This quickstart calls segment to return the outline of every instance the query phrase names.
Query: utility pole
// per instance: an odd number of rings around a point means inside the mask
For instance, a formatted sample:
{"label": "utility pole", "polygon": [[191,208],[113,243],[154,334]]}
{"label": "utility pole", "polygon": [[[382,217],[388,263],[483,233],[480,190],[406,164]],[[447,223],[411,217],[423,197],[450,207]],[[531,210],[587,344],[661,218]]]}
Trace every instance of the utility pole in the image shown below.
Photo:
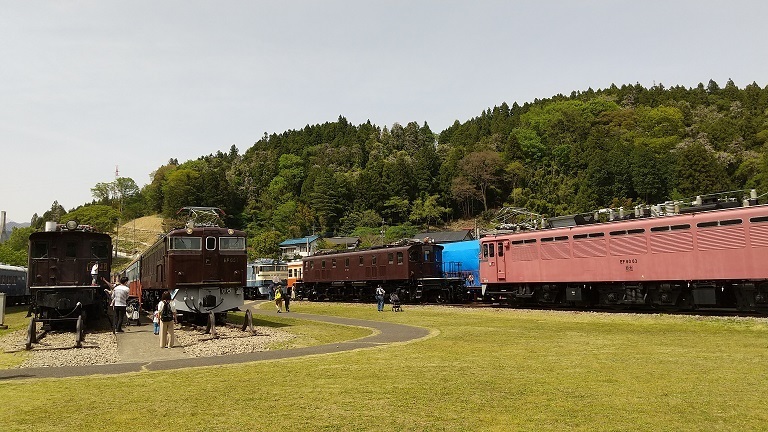
{"label": "utility pole", "polygon": [[385,221],[383,217],[382,219],[382,223],[380,231],[381,240],[381,244],[383,247],[384,243],[385,235],[385,230],[384,225],[385,227]]}
{"label": "utility pole", "polygon": [[120,218],[122,211],[121,204],[122,206],[122,197],[118,188],[119,168],[116,164],[115,172],[115,176],[114,189],[116,194],[120,195],[118,199],[119,211],[116,229],[115,244],[115,249],[114,256],[117,257],[118,255],[119,232],[120,222]]}

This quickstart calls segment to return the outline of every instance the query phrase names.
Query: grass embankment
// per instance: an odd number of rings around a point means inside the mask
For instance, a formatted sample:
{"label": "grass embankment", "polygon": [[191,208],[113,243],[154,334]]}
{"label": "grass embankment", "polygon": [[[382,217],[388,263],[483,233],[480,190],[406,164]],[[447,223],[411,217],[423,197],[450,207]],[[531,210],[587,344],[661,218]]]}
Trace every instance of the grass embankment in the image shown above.
{"label": "grass embankment", "polygon": [[[765,430],[768,419],[761,393],[768,387],[768,325],[765,320],[710,319],[653,315],[646,316],[481,309],[461,309],[408,307],[404,313],[376,313],[374,305],[341,305],[294,303],[292,310],[412,324],[433,328],[438,335],[418,342],[328,355],[218,367],[100,377],[14,381],[0,384],[4,430],[45,431],[51,423],[62,429],[100,431],[107,425],[121,429],[183,430],[394,431],[556,431],[567,430],[596,431]],[[270,322],[293,325],[292,320],[280,316]]]}

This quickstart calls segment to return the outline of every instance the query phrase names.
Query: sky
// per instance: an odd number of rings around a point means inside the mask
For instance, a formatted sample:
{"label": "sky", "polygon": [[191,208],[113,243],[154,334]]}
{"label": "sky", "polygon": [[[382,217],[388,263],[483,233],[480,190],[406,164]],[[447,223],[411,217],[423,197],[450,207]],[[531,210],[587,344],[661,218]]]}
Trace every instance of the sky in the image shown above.
{"label": "sky", "polygon": [[116,174],[133,179],[140,188],[151,181],[151,173],[174,157],[180,163],[236,146],[242,154],[264,135],[337,120],[342,115],[353,125],[369,121],[381,127],[414,121],[439,133],[456,121],[465,122],[500,103],[522,103],[575,91],[633,84],[695,87],[714,79],[722,88],[729,78],[741,89],[749,84],[768,85],[768,1],[591,0],[473,1],[410,0],[398,1],[301,1],[87,0],[43,1],[0,0],[0,193],[0,210],[6,211],[8,221],[27,222],[48,210],[56,199],[67,211],[92,200],[91,187],[114,181]]}

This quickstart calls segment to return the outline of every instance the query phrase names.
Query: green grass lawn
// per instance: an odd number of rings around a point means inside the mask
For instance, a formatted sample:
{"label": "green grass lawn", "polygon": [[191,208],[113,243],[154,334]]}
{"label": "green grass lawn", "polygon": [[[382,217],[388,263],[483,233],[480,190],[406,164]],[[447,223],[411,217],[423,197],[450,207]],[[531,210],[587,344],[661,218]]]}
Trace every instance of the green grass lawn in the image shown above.
{"label": "green grass lawn", "polygon": [[[48,431],[53,424],[56,430],[101,431],[106,429],[168,431],[283,431],[511,431],[596,431],[740,431],[768,429],[768,415],[762,393],[768,386],[768,321],[761,319],[713,319],[693,317],[422,307],[406,307],[405,313],[377,313],[374,305],[301,304],[293,303],[292,311],[391,321],[431,328],[436,335],[416,342],[327,355],[225,366],[111,376],[0,382],[0,415],[3,431]],[[274,324],[300,327],[298,318],[274,317]],[[321,337],[309,336],[313,340],[334,340],[335,329]]]}

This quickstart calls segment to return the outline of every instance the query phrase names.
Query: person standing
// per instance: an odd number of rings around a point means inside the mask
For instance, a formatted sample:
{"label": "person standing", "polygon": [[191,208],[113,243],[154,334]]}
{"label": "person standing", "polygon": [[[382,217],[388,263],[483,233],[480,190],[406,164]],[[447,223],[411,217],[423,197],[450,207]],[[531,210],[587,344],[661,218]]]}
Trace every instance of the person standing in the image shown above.
{"label": "person standing", "polygon": [[177,312],[174,306],[172,305],[170,292],[166,290],[161,296],[161,300],[158,304],[157,311],[160,321],[161,347],[166,348],[172,348],[175,344],[174,326],[177,319]]}
{"label": "person standing", "polygon": [[153,318],[154,334],[159,336],[160,332],[160,321],[159,316],[160,314],[158,310],[155,310],[153,314]]}
{"label": "person standing", "polygon": [[283,304],[282,292],[279,286],[277,286],[276,285],[274,294],[275,298],[275,302],[278,314],[282,312],[282,302]]}
{"label": "person standing", "polygon": [[376,295],[377,303],[377,307],[379,312],[382,312],[384,309],[384,299],[385,291],[381,285],[379,285],[376,290],[375,297]]}
{"label": "person standing", "polygon": [[98,261],[91,267],[91,271],[90,271],[92,279],[92,286],[96,286],[97,285],[98,277],[99,265]]}
{"label": "person standing", "polygon": [[114,332],[123,332],[122,326],[125,318],[126,312],[127,302],[129,295],[129,289],[127,285],[129,278],[124,276],[119,279],[120,283],[114,286],[112,290],[112,301],[114,309]]}
{"label": "person standing", "polygon": [[290,312],[289,308],[291,300],[291,291],[290,287],[285,286],[287,287],[280,287],[281,290],[285,289],[285,291],[282,296],[284,300],[285,310],[286,312]]}

